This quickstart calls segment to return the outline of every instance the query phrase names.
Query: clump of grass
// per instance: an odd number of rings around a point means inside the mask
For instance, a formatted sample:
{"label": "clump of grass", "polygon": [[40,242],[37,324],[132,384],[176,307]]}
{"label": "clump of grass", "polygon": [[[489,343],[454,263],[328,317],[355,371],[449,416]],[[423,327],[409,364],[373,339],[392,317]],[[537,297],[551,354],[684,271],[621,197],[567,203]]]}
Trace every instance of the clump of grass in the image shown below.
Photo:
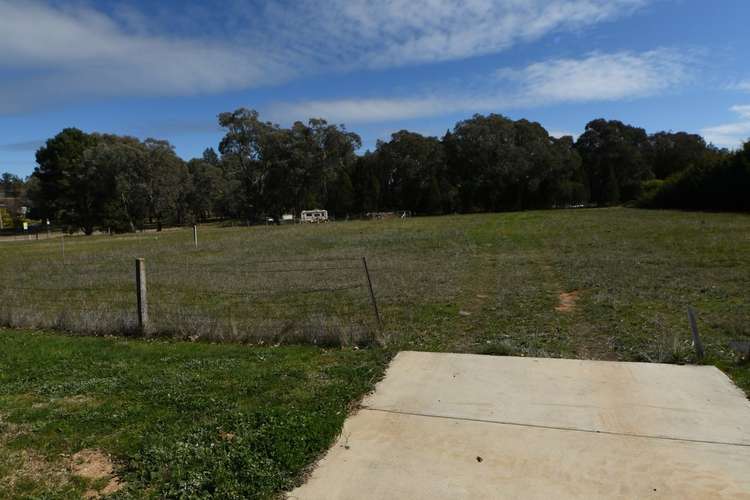
{"label": "clump of grass", "polygon": [[223,320],[218,318],[202,317],[189,314],[183,315],[176,314],[160,321],[151,329],[150,336],[157,337],[165,337],[183,340],[249,344],[258,345],[313,345],[323,347],[365,347],[374,345],[377,341],[375,329],[366,322],[357,322],[349,319],[317,314],[297,319],[260,319],[256,321],[240,320],[232,317]]}
{"label": "clump of grass", "polygon": [[651,320],[652,330],[651,337],[646,341],[636,344],[633,356],[635,361],[641,361],[674,364],[685,364],[697,361],[691,340],[685,338],[679,330],[672,330],[666,326],[662,315],[658,314]]}
{"label": "clump of grass", "polygon": [[136,335],[138,331],[136,321],[132,314],[103,307],[99,304],[93,304],[90,308],[82,309],[37,310],[32,307],[26,308],[0,306],[0,326],[15,328],[26,328],[49,329],[95,335],[114,334],[128,336]]}
{"label": "clump of grass", "polygon": [[690,341],[681,340],[679,335],[675,333],[670,336],[666,335],[662,342],[658,343],[658,353],[655,361],[662,363],[679,364],[687,364],[695,359],[693,347]]}
{"label": "clump of grass", "polygon": [[517,354],[517,350],[512,347],[508,342],[503,341],[501,342],[493,342],[487,343],[480,347],[477,352],[479,354],[499,356],[512,356]]}

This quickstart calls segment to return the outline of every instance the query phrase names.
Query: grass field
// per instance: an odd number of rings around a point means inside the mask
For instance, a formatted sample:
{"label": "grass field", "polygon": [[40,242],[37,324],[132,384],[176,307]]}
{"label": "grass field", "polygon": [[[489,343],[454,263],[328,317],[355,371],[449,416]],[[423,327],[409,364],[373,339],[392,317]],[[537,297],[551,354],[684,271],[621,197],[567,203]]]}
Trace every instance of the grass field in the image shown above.
{"label": "grass field", "polygon": [[[689,304],[695,308],[708,362],[718,365],[750,392],[750,366],[738,362],[727,346],[729,340],[750,340],[748,289],[750,281],[750,216],[611,208],[347,222],[315,226],[253,227],[201,227],[196,251],[190,229],[133,235],[66,238],[64,259],[60,240],[0,243],[0,263],[6,286],[1,295],[0,318],[6,325],[52,327],[76,331],[117,332],[133,330],[135,319],[133,258],[145,257],[154,332],[182,339],[264,344],[260,347],[66,337],[5,331],[0,339],[12,348],[1,354],[4,435],[0,465],[7,484],[11,464],[29,454],[60,464],[79,449],[101,449],[113,455],[118,473],[130,487],[158,495],[188,491],[211,474],[234,486],[269,466],[273,477],[255,481],[252,492],[262,496],[290,485],[313,456],[325,448],[352,401],[376,381],[390,352],[409,349],[664,362],[694,362],[686,311]],[[245,431],[263,453],[243,455],[218,437],[220,431],[238,435],[223,418]],[[366,255],[384,324],[381,331],[374,320],[360,257]],[[212,439],[221,445],[215,457],[189,462],[189,446],[208,446]],[[126,423],[104,418],[121,412],[96,409],[119,404],[135,410]],[[162,385],[177,388],[158,404],[147,389]],[[242,359],[240,364],[190,361],[204,357]],[[306,448],[276,440],[279,435],[310,443]],[[182,404],[206,418],[183,417]],[[258,360],[273,355],[280,359],[272,368]],[[70,491],[92,486],[71,478]],[[66,367],[65,355],[81,364],[67,373]],[[209,461],[221,463],[221,473],[204,468]],[[306,425],[308,412],[323,423]],[[276,345],[289,343],[318,344],[308,347]],[[183,451],[185,463],[170,458]],[[318,403],[327,410],[310,411]],[[383,347],[354,348],[374,343]]]}

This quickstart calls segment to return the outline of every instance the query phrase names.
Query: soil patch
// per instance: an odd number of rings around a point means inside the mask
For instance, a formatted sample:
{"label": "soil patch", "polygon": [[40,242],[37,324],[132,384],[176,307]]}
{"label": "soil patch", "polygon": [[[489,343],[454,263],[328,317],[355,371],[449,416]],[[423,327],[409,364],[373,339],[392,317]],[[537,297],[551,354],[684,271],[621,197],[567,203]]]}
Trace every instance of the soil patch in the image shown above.
{"label": "soil patch", "polygon": [[93,481],[111,478],[105,487],[99,491],[89,490],[84,496],[87,498],[97,498],[100,494],[107,495],[117,492],[122,488],[122,484],[119,479],[114,473],[114,466],[110,458],[106,454],[99,450],[93,449],[84,449],[73,455],[70,459],[70,466],[71,472],[75,475]]}
{"label": "soil patch", "polygon": [[579,296],[579,291],[574,290],[569,292],[561,292],[559,295],[559,304],[555,308],[556,311],[565,313],[570,312],[574,310],[576,306],[576,302]]}

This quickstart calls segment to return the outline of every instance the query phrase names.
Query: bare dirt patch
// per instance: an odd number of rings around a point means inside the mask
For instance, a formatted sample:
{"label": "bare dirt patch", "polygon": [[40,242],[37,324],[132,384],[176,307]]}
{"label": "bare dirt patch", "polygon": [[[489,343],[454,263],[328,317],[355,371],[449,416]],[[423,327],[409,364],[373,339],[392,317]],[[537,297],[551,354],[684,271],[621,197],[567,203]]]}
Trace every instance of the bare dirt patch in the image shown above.
{"label": "bare dirt patch", "polygon": [[579,291],[575,290],[568,292],[561,292],[559,295],[559,304],[555,308],[556,311],[566,313],[571,312],[575,309],[577,301],[579,297]]}
{"label": "bare dirt patch", "polygon": [[98,491],[92,490],[88,490],[84,495],[85,498],[97,498],[101,495],[108,495],[119,491],[123,486],[120,480],[114,473],[114,466],[109,456],[99,450],[93,449],[84,449],[73,455],[70,459],[70,471],[75,475],[93,481],[97,481],[109,478],[109,481],[104,488]]}

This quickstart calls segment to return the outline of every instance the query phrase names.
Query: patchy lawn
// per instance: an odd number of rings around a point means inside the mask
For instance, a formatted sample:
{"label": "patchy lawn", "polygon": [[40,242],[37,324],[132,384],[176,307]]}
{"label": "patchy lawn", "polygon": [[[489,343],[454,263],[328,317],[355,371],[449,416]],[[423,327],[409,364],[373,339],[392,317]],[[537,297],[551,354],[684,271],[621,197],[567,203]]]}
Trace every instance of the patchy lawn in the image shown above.
{"label": "patchy lawn", "polygon": [[181,497],[264,498],[298,483],[305,468],[333,441],[352,403],[371,388],[381,375],[387,356],[378,349],[323,349],[312,347],[254,347],[80,337],[25,331],[0,330],[0,497],[54,498],[114,493],[123,497]]}

